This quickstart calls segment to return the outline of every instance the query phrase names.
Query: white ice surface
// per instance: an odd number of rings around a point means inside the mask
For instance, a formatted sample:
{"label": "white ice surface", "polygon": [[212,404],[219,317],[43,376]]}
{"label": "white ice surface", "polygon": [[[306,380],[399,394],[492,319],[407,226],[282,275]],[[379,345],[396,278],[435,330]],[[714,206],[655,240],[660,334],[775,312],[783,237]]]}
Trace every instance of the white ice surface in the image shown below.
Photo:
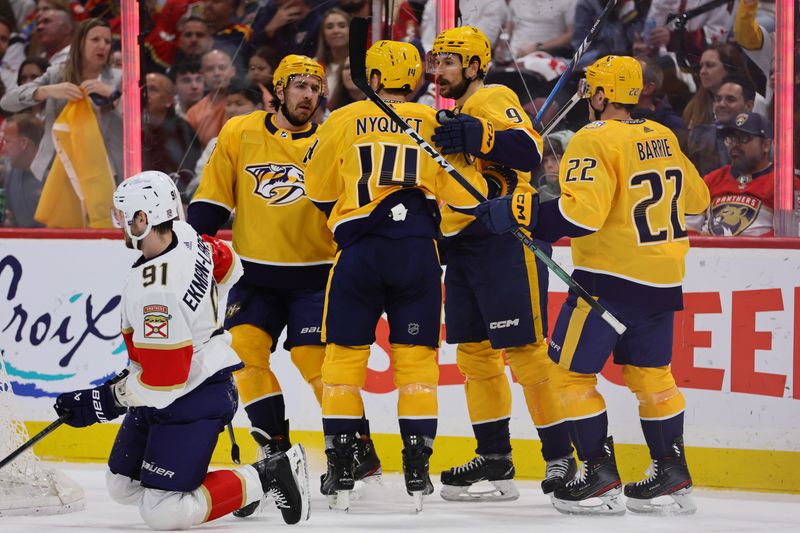
{"label": "white ice surface", "polygon": [[[385,475],[381,485],[366,486],[348,513],[329,510],[325,500],[318,492],[321,469],[315,466],[310,475],[312,506],[310,521],[294,526],[286,526],[272,503],[263,513],[247,519],[239,519],[229,516],[195,528],[204,532],[225,531],[244,533],[295,529],[323,531],[330,533],[360,531],[476,531],[498,533],[544,531],[558,533],[587,532],[637,533],[680,532],[762,532],[775,533],[800,531],[800,496],[790,495],[695,490],[694,494],[698,508],[697,514],[691,516],[667,517],[636,516],[630,513],[621,517],[577,517],[560,515],[550,504],[535,481],[517,481],[521,496],[518,501],[501,503],[456,503],[442,501],[437,492],[426,498],[424,511],[414,514],[413,502],[403,489],[402,477],[397,474]],[[102,465],[72,465],[58,464],[59,468],[84,488],[86,499],[86,510],[60,516],[0,517],[0,533],[129,532],[150,531],[139,517],[137,508],[117,505],[106,494]]]}

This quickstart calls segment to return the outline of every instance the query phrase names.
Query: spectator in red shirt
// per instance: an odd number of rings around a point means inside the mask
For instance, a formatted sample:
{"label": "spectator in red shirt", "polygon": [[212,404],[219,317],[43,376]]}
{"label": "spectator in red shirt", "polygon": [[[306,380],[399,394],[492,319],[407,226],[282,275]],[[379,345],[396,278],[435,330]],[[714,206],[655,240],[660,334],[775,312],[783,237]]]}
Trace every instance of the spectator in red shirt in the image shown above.
{"label": "spectator in red shirt", "polygon": [[[705,234],[717,236],[765,236],[773,234],[774,182],[774,169],[771,154],[773,134],[773,125],[769,120],[756,113],[741,113],[728,125],[721,126],[720,132],[732,163],[707,174],[704,179],[710,190],[711,202],[707,213],[687,221],[688,226]],[[795,189],[800,184],[800,180],[795,179]]]}

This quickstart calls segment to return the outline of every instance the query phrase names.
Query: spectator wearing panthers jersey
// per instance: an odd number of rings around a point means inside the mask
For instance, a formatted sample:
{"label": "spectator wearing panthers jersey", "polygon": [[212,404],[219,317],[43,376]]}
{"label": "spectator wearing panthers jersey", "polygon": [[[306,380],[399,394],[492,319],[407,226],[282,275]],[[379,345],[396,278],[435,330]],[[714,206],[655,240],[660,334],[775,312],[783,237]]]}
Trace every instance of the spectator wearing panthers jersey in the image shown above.
{"label": "spectator wearing panthers jersey", "polygon": [[[773,234],[774,182],[774,168],[772,159],[773,125],[767,118],[755,113],[741,113],[730,124],[720,128],[720,134],[732,162],[705,175],[704,179],[710,190],[711,202],[706,214],[686,219],[692,228],[704,234],[719,236],[767,236]],[[800,179],[795,178],[794,189],[800,188]]]}

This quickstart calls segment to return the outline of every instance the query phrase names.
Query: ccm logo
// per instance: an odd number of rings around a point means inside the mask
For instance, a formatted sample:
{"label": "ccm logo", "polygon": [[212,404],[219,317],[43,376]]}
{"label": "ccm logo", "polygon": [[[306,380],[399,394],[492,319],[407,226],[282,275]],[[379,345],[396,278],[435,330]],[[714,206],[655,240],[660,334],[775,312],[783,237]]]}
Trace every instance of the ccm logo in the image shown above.
{"label": "ccm logo", "polygon": [[321,327],[305,327],[303,328],[302,328],[300,333],[302,334],[315,333],[321,333]]}
{"label": "ccm logo", "polygon": [[493,330],[497,329],[501,329],[505,328],[519,325],[519,319],[515,317],[515,319],[492,322],[489,324],[489,328]]}

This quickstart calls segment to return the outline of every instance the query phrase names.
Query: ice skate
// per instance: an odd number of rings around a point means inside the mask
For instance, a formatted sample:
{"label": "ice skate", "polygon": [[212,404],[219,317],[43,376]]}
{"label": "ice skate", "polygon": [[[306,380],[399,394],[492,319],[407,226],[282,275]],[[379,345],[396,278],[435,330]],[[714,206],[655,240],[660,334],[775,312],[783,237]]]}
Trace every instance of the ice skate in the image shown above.
{"label": "ice skate", "polygon": [[310,510],[308,477],[305,451],[301,444],[297,444],[285,452],[276,453],[252,465],[258,470],[264,492],[273,498],[284,519],[287,524],[294,524],[308,519]]}
{"label": "ice skate", "polygon": [[[273,439],[268,439],[258,432],[251,432],[252,436],[259,446],[256,451],[256,462],[269,457],[273,454],[280,452],[287,452],[291,447],[291,443],[288,437],[288,419],[286,422],[286,437],[280,436]],[[256,512],[260,505],[261,501],[255,501],[231,513],[237,517],[242,518],[250,516]],[[268,496],[265,493],[263,500]]]}
{"label": "ice skate", "polygon": [[[479,455],[463,465],[457,466],[441,473],[442,488],[439,493],[443,499],[450,501],[512,501],[518,499],[519,493],[513,481],[515,470],[510,454],[508,455]],[[487,481],[495,488],[491,489],[469,491],[474,484]]]}
{"label": "ice skate", "polygon": [[572,454],[553,460],[547,461],[546,468],[545,477],[541,484],[541,487],[545,495],[550,494],[554,491],[556,487],[563,485],[574,478],[577,471],[577,464]]}
{"label": "ice skate", "polygon": [[562,486],[557,486],[551,496],[552,503],[558,511],[565,514],[610,515],[619,515],[624,514],[626,510],[619,497],[622,491],[620,478],[617,470],[613,447],[613,439],[609,436],[603,445],[604,456],[587,460],[583,462],[577,476]]}
{"label": "ice skate", "polygon": [[380,480],[382,473],[382,469],[380,460],[375,450],[373,440],[368,436],[361,436],[356,439],[355,446],[355,453],[354,457],[355,465],[353,474],[356,481],[363,481],[367,483],[376,482]]}
{"label": "ice skate", "polygon": [[333,509],[348,511],[350,504],[350,493],[353,489],[355,484],[354,473],[354,458],[356,443],[354,434],[339,434],[334,437],[333,447],[326,450],[328,473],[321,475],[321,493],[327,496],[329,507]]}
{"label": "ice skate", "polygon": [[408,435],[403,438],[404,447],[402,453],[404,477],[407,491],[414,499],[416,512],[420,512],[423,507],[423,499],[425,495],[432,494],[434,489],[429,476],[429,458],[432,453],[431,448],[426,445],[424,437],[420,435]]}
{"label": "ice skate", "polygon": [[692,490],[692,482],[686,461],[682,437],[677,437],[672,446],[674,456],[653,459],[647,473],[648,477],[638,482],[626,484],[624,488],[627,509],[635,513],[668,515],[671,514],[692,514],[696,511],[696,507],[690,494]]}

